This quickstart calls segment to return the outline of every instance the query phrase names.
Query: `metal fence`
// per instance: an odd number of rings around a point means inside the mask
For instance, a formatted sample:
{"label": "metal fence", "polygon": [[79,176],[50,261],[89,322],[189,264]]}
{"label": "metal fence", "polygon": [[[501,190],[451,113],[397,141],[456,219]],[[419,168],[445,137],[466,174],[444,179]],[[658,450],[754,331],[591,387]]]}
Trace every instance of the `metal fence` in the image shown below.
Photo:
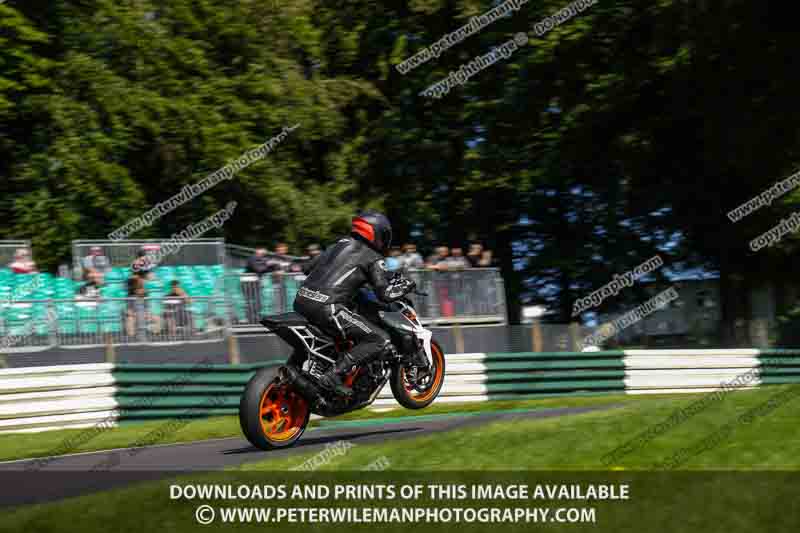
{"label": "metal fence", "polygon": [[[247,266],[247,260],[255,254],[256,249],[237,245],[225,244],[227,266],[235,268],[243,268]],[[304,256],[282,255],[267,251],[264,256],[269,259],[278,259],[292,263],[299,263],[309,258]]]}
{"label": "metal fence", "polygon": [[412,297],[419,313],[428,324],[469,323],[507,323],[504,284],[498,268],[475,268],[466,270],[435,271],[427,270],[411,270],[407,273],[416,283],[420,291],[427,293],[426,297]]}
{"label": "metal fence", "polygon": [[[407,273],[417,284],[418,289],[428,295],[411,297],[423,322],[428,324],[479,323],[489,323],[502,324],[507,322],[503,281],[498,269],[482,268],[467,270],[442,272],[423,270],[414,270]],[[242,327],[257,327],[262,316],[291,311],[296,293],[305,277],[301,274],[277,272],[260,276],[248,273],[227,275],[225,283],[225,291],[231,305],[231,324]]]}
{"label": "metal fence", "polygon": [[235,326],[260,327],[260,320],[262,316],[278,314],[291,311],[296,293],[305,277],[301,274],[277,272],[259,276],[255,274],[247,273],[225,275],[225,293],[230,303],[231,324]]}
{"label": "metal fence", "polygon": [[193,297],[188,300],[170,297],[148,298],[89,298],[34,300],[20,300],[4,305],[0,314],[0,353],[35,351],[58,346],[65,347],[145,344],[221,340],[228,335],[228,308],[223,295],[208,297]]}
{"label": "metal fence", "polygon": [[[434,337],[440,342],[447,353],[494,352],[571,352],[580,351],[588,336],[597,332],[598,328],[575,324],[534,323],[514,325],[468,325],[432,326]],[[717,332],[708,331],[698,334],[648,330],[637,336],[613,336],[597,347],[610,350],[623,349],[701,349],[726,347],[731,348],[797,348],[800,344],[800,336],[791,329],[770,327],[766,320],[754,319],[736,323],[732,338],[726,343]]]}
{"label": "metal fence", "polygon": [[24,249],[28,251],[32,260],[31,240],[0,240],[0,265],[5,266],[12,262],[14,259],[15,254],[18,249]]}
{"label": "metal fence", "polygon": [[[157,239],[143,239],[139,240],[76,240],[72,242],[73,268],[76,278],[82,274],[82,260],[89,255],[92,247],[99,247],[111,267],[129,267],[134,261],[139,251],[144,249],[154,254],[169,240]],[[226,265],[226,250],[224,239],[208,239],[198,238],[186,242],[175,252],[162,258],[157,264],[161,265]]]}

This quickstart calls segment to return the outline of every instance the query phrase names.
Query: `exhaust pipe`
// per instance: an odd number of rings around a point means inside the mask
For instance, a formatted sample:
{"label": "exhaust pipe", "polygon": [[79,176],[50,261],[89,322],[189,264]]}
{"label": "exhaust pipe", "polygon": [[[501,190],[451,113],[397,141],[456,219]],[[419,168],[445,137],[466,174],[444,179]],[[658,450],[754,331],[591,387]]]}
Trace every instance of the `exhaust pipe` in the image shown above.
{"label": "exhaust pipe", "polygon": [[312,405],[316,404],[322,396],[318,387],[307,378],[291,366],[283,366],[280,370],[281,375],[288,383],[296,388],[309,402]]}

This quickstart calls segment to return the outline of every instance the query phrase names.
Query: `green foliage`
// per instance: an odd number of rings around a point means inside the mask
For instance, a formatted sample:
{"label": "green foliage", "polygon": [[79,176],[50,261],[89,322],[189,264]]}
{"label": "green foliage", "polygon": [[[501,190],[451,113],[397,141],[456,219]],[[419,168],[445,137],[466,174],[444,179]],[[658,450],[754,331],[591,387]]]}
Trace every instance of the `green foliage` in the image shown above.
{"label": "green foliage", "polygon": [[[294,247],[328,240],[345,230],[351,213],[360,206],[383,207],[395,223],[397,240],[416,239],[424,248],[438,242],[457,244],[476,237],[493,249],[504,272],[513,321],[518,300],[542,301],[558,311],[558,321],[568,321],[573,300],[660,251],[675,269],[699,265],[720,272],[725,294],[737,288],[730,280],[791,276],[788,260],[798,244],[792,236],[756,257],[746,243],[775,224],[800,200],[799,192],[733,225],[724,214],[797,169],[798,144],[793,130],[799,119],[791,67],[796,31],[766,31],[763,19],[780,28],[789,24],[763,3],[734,0],[721,10],[675,0],[599,2],[537,38],[532,28],[569,3],[559,0],[528,4],[402,76],[396,65],[495,5],[479,0],[300,0],[274,3],[251,0],[89,0],[32,0],[0,4],[0,203],[1,237],[32,239],[39,262],[50,267],[68,255],[70,238],[98,238],[276,135],[286,125],[301,124],[273,153],[134,236],[164,238],[235,200],[240,207],[222,231],[229,241],[253,245],[285,240]],[[419,96],[419,92],[524,30],[530,43],[479,73],[438,101]],[[748,311],[725,306],[722,314],[727,323]]]}

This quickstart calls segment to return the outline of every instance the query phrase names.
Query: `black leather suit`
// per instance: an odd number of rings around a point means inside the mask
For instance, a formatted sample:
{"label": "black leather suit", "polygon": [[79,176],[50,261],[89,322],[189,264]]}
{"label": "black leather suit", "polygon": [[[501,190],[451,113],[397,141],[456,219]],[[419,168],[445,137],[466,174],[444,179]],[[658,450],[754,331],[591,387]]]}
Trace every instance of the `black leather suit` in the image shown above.
{"label": "black leather suit", "polygon": [[346,337],[354,342],[355,346],[351,353],[352,358],[359,364],[381,355],[392,347],[389,334],[352,309],[355,297],[363,286],[371,286],[380,300],[387,303],[402,297],[414,288],[413,281],[403,278],[391,283],[388,278],[383,256],[358,237],[344,237],[329,247],[308,266],[307,277],[298,292],[293,309],[322,330],[335,337]]}

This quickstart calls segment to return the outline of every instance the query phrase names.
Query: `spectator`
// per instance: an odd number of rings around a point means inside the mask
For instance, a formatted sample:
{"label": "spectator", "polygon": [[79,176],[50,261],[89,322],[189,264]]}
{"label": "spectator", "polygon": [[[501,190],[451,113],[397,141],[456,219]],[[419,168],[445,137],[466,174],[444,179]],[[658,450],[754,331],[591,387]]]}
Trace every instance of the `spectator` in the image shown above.
{"label": "spectator", "polygon": [[271,272],[286,272],[290,271],[292,262],[288,255],[289,254],[288,247],[286,243],[281,242],[276,245],[275,254],[277,256],[268,260],[269,270]]}
{"label": "spectator", "polygon": [[321,253],[321,248],[319,244],[313,243],[307,247],[307,254],[312,260],[317,258]]}
{"label": "spectator", "polygon": [[488,267],[492,266],[492,254],[491,250],[485,249],[481,243],[477,242],[473,242],[470,246],[468,256],[467,254],[467,259],[472,267]]}
{"label": "spectator", "polygon": [[288,299],[284,274],[290,272],[292,268],[293,260],[288,256],[289,252],[288,246],[285,242],[280,242],[276,245],[275,256],[268,261],[269,270],[272,274],[273,283],[273,287],[278,288],[275,293],[274,302],[279,312],[284,312],[291,309]]}
{"label": "spectator", "polygon": [[248,259],[246,265],[245,272],[256,274],[260,276],[269,271],[267,262],[268,260],[266,256],[266,249],[262,248],[255,249],[255,254]]}
{"label": "spectator", "polygon": [[191,316],[191,312],[188,307],[192,300],[186,292],[180,285],[178,279],[171,282],[171,289],[166,295],[164,301],[164,318],[167,329],[171,335],[176,335],[178,328],[188,329],[191,334],[193,321]]}
{"label": "spectator", "polygon": [[128,306],[126,320],[126,330],[128,335],[132,337],[136,335],[137,325],[144,326],[150,321],[153,327],[152,331],[157,332],[160,328],[159,317],[150,314],[147,310],[146,303],[145,274],[135,273],[130,276],[127,282]]}
{"label": "spectator", "polygon": [[15,273],[24,274],[34,273],[38,271],[35,262],[30,257],[29,251],[24,248],[20,248],[15,251],[14,261],[9,264],[9,268]]}
{"label": "spectator", "polygon": [[300,269],[304,274],[308,274],[311,270],[315,264],[315,260],[320,256],[321,252],[321,248],[319,244],[314,243],[308,246],[306,251],[307,253],[307,258],[300,263]]}
{"label": "spectator", "polygon": [[110,263],[107,257],[103,253],[101,247],[97,246],[91,246],[89,255],[88,255],[83,258],[81,265],[83,269],[84,279],[89,280],[89,272],[92,270],[99,272],[105,275],[110,268]]}
{"label": "spectator", "polygon": [[493,261],[492,251],[490,250],[484,250],[482,253],[481,266],[486,267],[491,267],[493,264],[494,259]]}
{"label": "spectator", "polygon": [[463,255],[463,250],[459,247],[453,247],[450,252],[450,256],[445,259],[444,262],[447,269],[463,269],[471,267],[467,259]]}
{"label": "spectator", "polygon": [[404,269],[422,269],[425,265],[421,256],[418,252],[415,244],[408,243],[403,246],[404,253],[399,257]]}
{"label": "spectator", "polygon": [[134,273],[140,276],[144,279],[151,280],[154,276],[152,272],[155,266],[146,249],[142,248],[137,252],[137,256],[131,267]]}
{"label": "spectator", "polygon": [[127,279],[127,297],[126,330],[128,336],[132,337],[136,334],[135,325],[139,314],[141,314],[143,320],[144,312],[144,298],[146,294],[143,279],[138,273],[134,273]]}
{"label": "spectator", "polygon": [[266,256],[267,250],[264,248],[257,248],[254,255],[248,259],[245,272],[258,275],[255,279],[251,278],[246,280],[242,280],[241,285],[247,300],[248,322],[252,324],[258,324],[260,320],[262,303],[261,294],[262,289],[261,276],[270,271],[269,259]]}
{"label": "spectator", "polygon": [[[454,304],[449,296],[449,278],[443,278],[437,275],[433,281],[433,286],[438,296],[440,307],[440,315],[443,317],[449,317],[454,315]],[[438,271],[446,271],[448,267],[449,248],[445,246],[437,246],[434,255],[430,256],[426,263],[427,268]]]}
{"label": "spectator", "polygon": [[466,256],[468,262],[472,268],[485,266],[481,264],[483,249],[482,244],[475,242],[470,244],[468,252]]}
{"label": "spectator", "polygon": [[428,258],[426,262],[426,267],[433,270],[447,270],[447,265],[446,261],[449,255],[449,251],[448,247],[444,246],[437,246],[435,253]]}
{"label": "spectator", "polygon": [[101,290],[104,286],[103,277],[102,273],[97,270],[90,268],[86,273],[87,282],[79,290],[79,295],[81,298],[94,299],[98,299],[100,296]]}

